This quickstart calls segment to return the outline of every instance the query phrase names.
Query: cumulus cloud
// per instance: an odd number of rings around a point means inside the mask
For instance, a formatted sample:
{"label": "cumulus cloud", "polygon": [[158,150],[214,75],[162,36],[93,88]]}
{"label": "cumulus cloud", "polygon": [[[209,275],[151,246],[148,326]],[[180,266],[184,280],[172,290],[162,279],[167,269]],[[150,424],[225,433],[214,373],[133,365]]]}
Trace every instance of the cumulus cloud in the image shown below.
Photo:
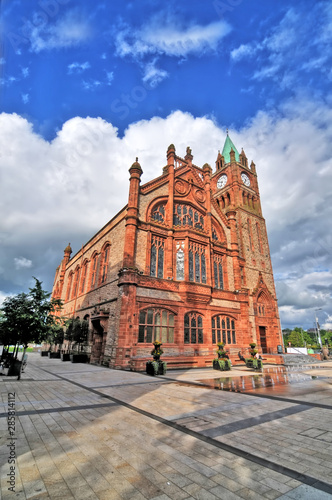
{"label": "cumulus cloud", "polygon": [[[207,117],[196,117],[180,111],[176,111],[165,118],[156,117],[131,124],[121,138],[113,125],[100,118],[74,118],[66,122],[53,141],[49,143],[33,131],[32,124],[19,115],[1,113],[0,118],[0,166],[3,194],[0,201],[2,212],[8,215],[0,221],[0,252],[2,292],[11,292],[23,286],[31,279],[31,268],[22,266],[18,269],[12,265],[12,255],[24,255],[24,259],[33,262],[34,275],[43,280],[47,289],[51,289],[55,270],[62,257],[64,248],[70,241],[75,252],[127,203],[129,168],[137,155],[143,169],[142,182],[146,182],[162,173],[167,147],[174,142],[178,155],[183,156],[188,145],[192,148],[195,163],[200,166],[207,162],[213,167],[218,149],[222,149],[225,138],[224,127],[220,127]],[[322,102],[303,101],[285,105],[279,113],[261,112],[241,130],[229,130],[232,140],[240,150],[243,145],[248,158],[256,162],[263,210],[267,225],[283,326],[294,325],[311,326],[314,308],[321,308],[324,313],[332,315],[331,300],[332,205],[330,192],[332,167],[329,145],[332,141],[332,111]]]}

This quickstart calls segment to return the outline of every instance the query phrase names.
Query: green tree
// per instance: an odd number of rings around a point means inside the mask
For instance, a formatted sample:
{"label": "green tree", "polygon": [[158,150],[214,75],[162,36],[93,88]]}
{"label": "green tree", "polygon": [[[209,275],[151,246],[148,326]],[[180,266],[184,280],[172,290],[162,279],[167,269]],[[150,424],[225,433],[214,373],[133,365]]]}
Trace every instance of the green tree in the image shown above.
{"label": "green tree", "polygon": [[81,344],[85,343],[88,339],[89,329],[89,324],[87,320],[82,320],[82,321],[78,318],[72,318],[67,323],[67,328],[65,336],[66,340],[77,345],[79,350]]}
{"label": "green tree", "polygon": [[294,347],[304,347],[304,341],[303,332],[301,328],[297,327],[295,327],[291,332],[288,337],[288,342],[291,342],[291,345]]}
{"label": "green tree", "polygon": [[4,345],[12,345],[16,346],[16,352],[14,349],[14,359],[17,359],[18,349],[19,344],[24,346],[22,358],[24,357],[28,343],[34,342],[40,343],[46,340],[51,331],[54,326],[59,324],[60,319],[54,314],[62,308],[62,301],[58,299],[50,299],[51,294],[42,289],[42,282],[35,278],[35,286],[29,289],[29,294],[21,293],[15,296],[6,298],[1,308],[2,318],[0,330],[2,338],[6,341]]}

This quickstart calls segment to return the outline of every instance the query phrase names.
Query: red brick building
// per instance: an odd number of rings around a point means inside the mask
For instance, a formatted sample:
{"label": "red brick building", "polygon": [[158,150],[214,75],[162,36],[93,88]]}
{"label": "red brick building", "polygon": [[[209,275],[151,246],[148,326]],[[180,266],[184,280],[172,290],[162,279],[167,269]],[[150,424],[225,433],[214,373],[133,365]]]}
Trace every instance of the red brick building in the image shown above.
{"label": "red brick building", "polygon": [[72,257],[70,245],[65,249],[64,257],[56,272],[53,296],[64,300],[63,316],[89,320],[91,335],[91,361],[115,368],[143,370],[154,340],[162,340],[167,367],[210,366],[217,347],[217,342],[223,341],[234,360],[241,349],[243,354],[253,340],[263,354],[276,353],[278,345],[282,344],[276,295],[265,223],[262,215],[255,163],[249,165],[244,150],[239,154],[228,134],[222,153],[218,154],[215,171],[207,163],[201,168],[193,164],[193,157],[189,146],[184,158],[177,156],[173,145],[168,146],[167,165],[160,170],[160,176],[143,185],[139,184],[142,170],[137,160],[129,169],[130,175],[128,204]]}

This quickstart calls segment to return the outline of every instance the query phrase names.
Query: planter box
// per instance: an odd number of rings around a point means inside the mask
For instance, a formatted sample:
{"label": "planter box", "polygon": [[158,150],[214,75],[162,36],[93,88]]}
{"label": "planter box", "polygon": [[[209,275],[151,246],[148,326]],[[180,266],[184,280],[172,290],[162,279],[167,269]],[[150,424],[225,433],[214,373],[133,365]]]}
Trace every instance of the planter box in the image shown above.
{"label": "planter box", "polygon": [[44,357],[48,356],[48,351],[41,351],[41,353],[40,353],[42,357]]}
{"label": "planter box", "polygon": [[7,374],[9,376],[18,376],[20,373],[20,369],[22,362],[18,360],[14,361],[10,366]]}
{"label": "planter box", "polygon": [[50,359],[57,358],[59,359],[60,357],[60,352],[50,352],[49,351],[48,356]]}
{"label": "planter box", "polygon": [[70,354],[68,353],[62,353],[61,356],[61,360],[64,361],[70,361]]}
{"label": "planter box", "polygon": [[73,363],[86,363],[88,362],[88,358],[87,354],[70,354],[70,361]]}

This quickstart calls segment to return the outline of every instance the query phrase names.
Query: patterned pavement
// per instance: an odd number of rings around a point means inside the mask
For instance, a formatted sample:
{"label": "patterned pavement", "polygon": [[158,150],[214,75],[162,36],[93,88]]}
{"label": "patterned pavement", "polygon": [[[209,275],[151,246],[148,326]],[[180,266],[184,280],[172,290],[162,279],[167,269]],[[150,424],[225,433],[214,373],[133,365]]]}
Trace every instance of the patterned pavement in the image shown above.
{"label": "patterned pavement", "polygon": [[211,369],[169,371],[164,377],[150,377],[144,374],[121,371],[45,358],[37,354],[29,354],[28,365],[20,381],[13,377],[1,377],[0,437],[1,499],[48,499],[151,500],[278,499],[324,500],[332,497],[332,362],[323,363],[319,369],[313,369],[290,385],[266,387],[257,383],[257,377],[244,368],[231,370],[232,380],[252,381],[253,385],[242,383],[244,392],[214,390],[221,384],[215,381],[221,374]]}

